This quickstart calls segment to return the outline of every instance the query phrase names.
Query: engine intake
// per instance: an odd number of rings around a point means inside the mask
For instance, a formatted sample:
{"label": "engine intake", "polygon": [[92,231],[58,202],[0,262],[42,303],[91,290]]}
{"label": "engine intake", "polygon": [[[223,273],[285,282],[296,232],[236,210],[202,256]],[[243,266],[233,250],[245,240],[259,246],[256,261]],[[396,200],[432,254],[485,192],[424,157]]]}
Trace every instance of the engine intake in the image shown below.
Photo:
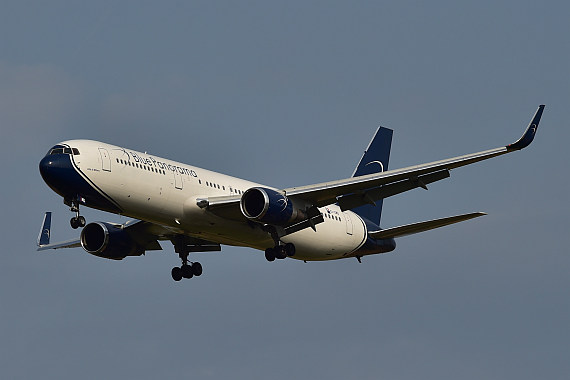
{"label": "engine intake", "polygon": [[84,227],[81,233],[80,238],[81,245],[86,252],[99,257],[116,260],[121,260],[127,256],[137,256],[143,254],[144,250],[137,245],[124,230],[117,226],[109,223],[99,222],[95,222],[89,224]]}
{"label": "engine intake", "polygon": [[240,203],[241,210],[244,216],[251,220],[272,225],[285,226],[296,220],[301,220],[306,218],[304,209],[283,194],[271,189],[259,187],[247,189],[242,196]]}

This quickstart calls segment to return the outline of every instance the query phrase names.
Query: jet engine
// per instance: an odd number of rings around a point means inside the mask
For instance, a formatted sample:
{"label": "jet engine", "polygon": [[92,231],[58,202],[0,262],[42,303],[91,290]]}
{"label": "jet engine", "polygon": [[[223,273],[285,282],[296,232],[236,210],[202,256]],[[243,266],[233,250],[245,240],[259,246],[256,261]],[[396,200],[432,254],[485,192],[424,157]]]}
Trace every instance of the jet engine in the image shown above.
{"label": "jet engine", "polygon": [[254,187],[245,191],[241,198],[240,205],[241,210],[244,216],[253,221],[268,224],[280,226],[285,226],[295,221],[306,219],[306,215],[304,205],[299,205],[291,199],[287,197],[283,194],[271,189],[260,187]]}
{"label": "jet engine", "polygon": [[113,224],[102,222],[94,222],[86,225],[81,232],[80,239],[81,245],[86,252],[99,257],[116,260],[121,260],[127,256],[138,256],[144,253],[143,249],[139,247],[121,227]]}

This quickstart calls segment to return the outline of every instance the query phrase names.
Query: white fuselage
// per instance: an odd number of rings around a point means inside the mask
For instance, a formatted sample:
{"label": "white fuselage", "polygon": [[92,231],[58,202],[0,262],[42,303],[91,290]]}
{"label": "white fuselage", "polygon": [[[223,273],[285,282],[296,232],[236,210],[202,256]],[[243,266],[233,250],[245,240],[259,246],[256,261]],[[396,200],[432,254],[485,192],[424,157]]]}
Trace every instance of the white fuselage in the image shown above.
{"label": "white fuselage", "polygon": [[[190,236],[228,245],[253,247],[262,250],[275,245],[270,235],[259,224],[248,221],[245,217],[234,220],[220,217],[197,205],[197,201],[208,197],[238,195],[259,184],[124,148],[90,140],[71,140],[61,143],[78,149],[81,154],[73,156],[74,166],[107,197],[120,206],[121,214],[165,226]],[[352,256],[367,240],[367,230],[364,221],[356,214],[350,211],[342,211],[336,204],[318,209],[324,216],[324,222],[317,225],[315,230],[308,228],[283,237],[281,241],[294,243],[296,248],[295,258],[302,260],[328,260]]]}

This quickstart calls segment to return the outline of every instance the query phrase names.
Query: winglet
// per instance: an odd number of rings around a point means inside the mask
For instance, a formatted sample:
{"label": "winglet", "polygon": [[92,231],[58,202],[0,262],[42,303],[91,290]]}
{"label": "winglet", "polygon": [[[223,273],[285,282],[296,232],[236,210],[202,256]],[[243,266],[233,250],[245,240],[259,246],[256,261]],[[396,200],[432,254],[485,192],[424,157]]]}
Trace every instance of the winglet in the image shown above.
{"label": "winglet", "polygon": [[50,240],[51,222],[51,212],[46,212],[44,216],[43,222],[39,233],[37,243],[38,247],[41,247],[49,244]]}
{"label": "winglet", "polygon": [[522,137],[514,143],[506,146],[508,152],[522,149],[528,146],[533,140],[535,135],[543,112],[545,105],[540,105],[534,116]]}

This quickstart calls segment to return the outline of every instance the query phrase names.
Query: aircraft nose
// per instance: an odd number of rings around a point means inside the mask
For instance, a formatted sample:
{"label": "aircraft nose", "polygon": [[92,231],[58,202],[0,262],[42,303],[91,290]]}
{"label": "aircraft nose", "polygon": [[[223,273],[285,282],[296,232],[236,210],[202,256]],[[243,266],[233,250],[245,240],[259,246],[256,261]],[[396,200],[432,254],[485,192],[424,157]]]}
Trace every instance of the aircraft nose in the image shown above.
{"label": "aircraft nose", "polygon": [[73,170],[69,155],[67,154],[46,155],[39,163],[39,170],[42,177],[48,186],[60,195],[65,196],[66,183],[71,171]]}

